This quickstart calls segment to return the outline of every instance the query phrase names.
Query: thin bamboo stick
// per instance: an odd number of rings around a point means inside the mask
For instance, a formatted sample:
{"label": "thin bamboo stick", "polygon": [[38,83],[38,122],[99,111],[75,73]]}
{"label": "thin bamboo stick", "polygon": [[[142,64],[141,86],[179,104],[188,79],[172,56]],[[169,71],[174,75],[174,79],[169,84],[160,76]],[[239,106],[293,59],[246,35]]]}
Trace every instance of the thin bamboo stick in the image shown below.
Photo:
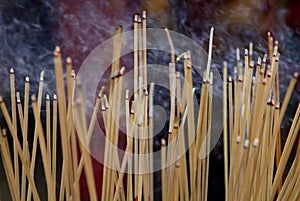
{"label": "thin bamboo stick", "polygon": [[43,129],[41,123],[40,117],[40,113],[38,111],[38,107],[36,101],[35,95],[32,95],[31,99],[32,101],[32,105],[35,118],[35,122],[37,126],[37,132],[39,136],[39,142],[41,150],[44,168],[48,192],[48,200],[54,201],[56,199],[53,197],[54,193],[54,189],[53,182],[51,174],[51,167],[49,158],[47,154],[47,149],[46,145],[45,140]]}
{"label": "thin bamboo stick", "polygon": [[19,186],[17,186],[17,184],[14,178],[14,173],[11,158],[8,141],[7,140],[6,130],[3,129],[3,131],[0,130],[0,139],[1,151],[1,155],[3,160],[3,164],[9,187],[11,195],[12,200],[15,201],[20,201],[20,198],[18,194],[18,190]]}
{"label": "thin bamboo stick", "polygon": [[[11,101],[11,109],[13,126],[14,126],[16,133],[17,131],[17,122],[16,109],[16,105],[15,88],[15,79],[14,70],[12,67],[10,70],[10,83]],[[19,161],[18,156],[16,150],[16,143],[14,140],[13,145],[14,149],[13,147],[14,153],[13,151],[14,163],[14,173],[15,181],[17,186],[20,186],[19,175]],[[17,189],[18,195],[19,193],[19,189]]]}
{"label": "thin bamboo stick", "polygon": [[[2,97],[0,95],[0,105],[3,115],[8,126],[11,134],[13,138],[16,142],[16,151],[17,151],[20,158],[22,164],[25,164],[26,162],[26,157],[22,150],[20,143],[17,137],[11,120],[7,109]],[[38,201],[40,200],[39,196],[37,192],[36,186],[33,178],[29,171],[28,167],[25,165],[23,165],[23,167],[25,171],[25,173],[29,181],[29,185],[31,185],[32,186],[33,194],[34,199]]]}

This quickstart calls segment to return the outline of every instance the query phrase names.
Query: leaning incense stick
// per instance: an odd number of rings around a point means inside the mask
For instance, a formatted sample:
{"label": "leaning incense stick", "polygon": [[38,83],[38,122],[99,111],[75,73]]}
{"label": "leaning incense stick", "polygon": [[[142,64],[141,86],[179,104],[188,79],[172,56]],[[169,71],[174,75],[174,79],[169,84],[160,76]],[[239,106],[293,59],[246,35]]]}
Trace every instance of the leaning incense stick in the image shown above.
{"label": "leaning incense stick", "polygon": [[227,64],[228,63],[224,62],[223,75],[223,130],[224,156],[224,173],[225,191],[225,200],[228,201],[228,145],[227,120]]}
{"label": "leaning incense stick", "polygon": [[52,161],[52,166],[51,164],[52,169],[53,185],[55,189],[54,190],[54,198],[56,198],[56,190],[57,166],[57,97],[55,93],[53,96],[53,100],[52,105],[53,103],[52,116]]}
{"label": "leaning incense stick", "polygon": [[[34,175],[36,158],[38,138],[37,129],[35,125],[33,144],[32,153],[32,157],[30,163],[30,170],[32,175]],[[38,91],[38,98],[37,103],[38,107],[38,111],[40,114],[41,102],[42,104],[43,86],[44,76],[44,72],[43,70],[40,74],[40,79]],[[27,201],[29,201],[31,198],[31,188],[29,187],[27,191]],[[24,130],[25,139],[27,139],[27,130],[26,121],[24,121],[23,125],[25,125]],[[24,120],[26,117],[26,113],[25,113],[27,109],[24,105]],[[29,99],[29,94],[25,94],[25,98],[24,103],[26,99]],[[24,146],[26,146],[25,144]],[[27,101],[28,103],[28,100]]]}
{"label": "leaning incense stick", "polygon": [[162,193],[162,201],[166,201],[166,194],[167,190],[166,181],[166,171],[165,173],[166,167],[166,142],[163,138],[161,141],[161,163],[162,167],[161,171],[162,187],[161,191]]}
{"label": "leaning incense stick", "polygon": [[[24,116],[22,120],[23,122],[24,131],[23,132],[23,152],[25,156],[27,155],[25,155],[28,150],[25,149],[27,149],[27,145],[28,127],[28,117],[29,99],[29,77],[26,77],[25,79],[24,102],[24,113],[23,111]],[[22,191],[26,186],[25,181],[25,177],[23,177],[22,180]],[[29,185],[28,191],[30,191],[31,191],[31,187]],[[22,200],[24,200],[24,198],[25,194],[22,195]],[[34,156],[37,154],[31,154]],[[30,159],[34,161],[36,159]],[[30,192],[30,196],[31,196],[31,192]],[[31,173],[32,175],[34,174],[32,173]],[[34,149],[33,150],[34,152]],[[27,193],[28,195],[28,192]]]}
{"label": "leaning incense stick", "polygon": [[143,83],[144,87],[142,88],[147,88],[147,83],[148,85],[147,80],[147,32],[146,27],[147,29],[146,11],[143,11],[142,16],[142,34],[143,42],[142,46],[143,54],[143,79],[144,85]]}
{"label": "leaning incense stick", "polygon": [[286,164],[288,160],[288,156],[289,156],[292,149],[293,145],[295,141],[300,128],[300,124],[299,121],[297,126],[296,126],[300,113],[300,105],[299,103],[294,120],[291,127],[290,132],[288,135],[287,141],[286,142],[286,146],[284,147],[280,162],[279,163],[278,168],[275,175],[272,187],[271,197],[273,197],[276,192],[277,188],[279,184],[279,178],[282,177]]}
{"label": "leaning incense stick", "polygon": [[[22,150],[21,146],[16,134],[11,120],[6,106],[4,102],[2,97],[0,95],[0,106],[4,117],[9,129],[11,134],[13,138],[16,142],[16,151],[17,151],[22,164],[25,164],[26,162],[26,157]],[[25,165],[23,165],[23,167],[25,171],[25,173],[29,181],[29,185],[32,187],[34,199],[39,201],[40,199],[37,192],[36,186],[34,182],[34,180],[32,176],[29,172],[29,168]]]}
{"label": "leaning incense stick", "polygon": [[[81,83],[79,78],[77,76],[77,95],[78,93],[77,102],[78,106],[73,108],[75,109],[74,114],[78,116],[80,129],[78,129],[78,133],[80,137],[81,135],[81,139],[79,142],[80,147],[84,160],[84,165],[85,175],[86,175],[90,199],[94,201],[97,200],[97,197],[95,184],[93,170],[91,161],[91,157],[87,149],[88,147],[87,141],[86,137],[87,129],[86,121],[85,112],[83,108],[83,93]],[[86,146],[87,146],[87,147],[83,147]]]}
{"label": "leaning incense stick", "polygon": [[[15,79],[14,70],[12,67],[10,70],[10,85],[11,97],[11,101],[12,119],[13,125],[17,133],[17,127],[16,110],[16,106],[15,89]],[[14,146],[13,144],[14,150],[14,168],[15,172],[14,170],[15,176],[14,174],[16,185],[19,186],[19,161],[16,150],[16,143],[14,140]]]}
{"label": "leaning incense stick", "polygon": [[206,76],[208,76],[204,79],[208,80],[209,78],[209,74],[211,66],[212,54],[213,38],[214,27],[213,26],[210,30],[209,46],[208,55],[207,65],[206,70]]}
{"label": "leaning incense stick", "polygon": [[[49,94],[46,94],[46,134],[47,152],[49,160],[50,162],[51,160],[51,145],[50,128],[50,98]],[[51,162],[50,164],[50,170],[51,168]]]}
{"label": "leaning incense stick", "polygon": [[9,187],[12,199],[12,200],[16,201],[20,201],[20,197],[18,191],[18,187],[16,182],[14,178],[14,173],[10,155],[9,144],[8,145],[6,130],[3,129],[2,132],[0,129],[0,139],[1,151],[1,155],[3,160],[3,164]]}
{"label": "leaning incense stick", "polygon": [[56,46],[54,53],[54,62],[56,79],[56,83],[58,102],[58,107],[60,126],[60,132],[62,133],[61,138],[62,146],[62,150],[63,160],[65,161],[66,165],[66,170],[68,170],[66,178],[67,189],[69,189],[69,184],[72,184],[73,177],[72,176],[72,167],[70,161],[70,149],[69,142],[66,135],[67,131],[66,124],[67,126],[66,117],[66,102],[64,86],[62,67],[62,61],[61,57],[60,48]]}
{"label": "leaning incense stick", "polygon": [[40,114],[38,111],[38,107],[36,101],[35,95],[34,95],[31,97],[32,101],[32,105],[36,123],[39,137],[39,142],[41,150],[44,167],[44,171],[45,173],[47,186],[48,192],[48,200],[54,200],[54,196],[53,198],[54,193],[54,189],[53,182],[51,174],[51,167],[49,158],[47,154],[47,149],[43,130],[40,119]]}

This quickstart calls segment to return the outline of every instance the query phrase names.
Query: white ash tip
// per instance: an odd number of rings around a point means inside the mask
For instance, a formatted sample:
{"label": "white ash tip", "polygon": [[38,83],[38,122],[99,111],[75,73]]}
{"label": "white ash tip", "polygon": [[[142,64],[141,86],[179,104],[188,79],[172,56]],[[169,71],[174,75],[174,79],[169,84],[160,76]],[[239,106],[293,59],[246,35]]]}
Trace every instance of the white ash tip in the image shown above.
{"label": "white ash tip", "polygon": [[257,65],[259,65],[260,67],[261,63],[261,57],[258,57]]}
{"label": "white ash tip", "polygon": [[46,94],[46,100],[50,100],[50,98],[49,94]]}
{"label": "white ash tip", "polygon": [[43,81],[44,79],[44,71],[41,71],[40,76],[40,81]]}
{"label": "white ash tip", "polygon": [[143,19],[146,19],[146,11],[144,10],[142,14]]}
{"label": "white ash tip", "polygon": [[293,75],[294,78],[298,78],[298,72],[295,72]]}
{"label": "white ash tip", "polygon": [[247,138],[244,142],[244,146],[243,144],[244,148],[248,148],[249,146],[249,140]]}
{"label": "white ash tip", "polygon": [[259,139],[257,138],[255,138],[253,144],[254,147],[257,147],[259,143]]}
{"label": "white ash tip", "polygon": [[36,97],[34,93],[31,97],[31,99],[34,103],[36,101]]}
{"label": "white ash tip", "polygon": [[53,96],[54,101],[55,100],[57,100],[57,95],[55,93]]}
{"label": "white ash tip", "polygon": [[161,146],[166,146],[166,140],[165,139],[161,139]]}
{"label": "white ash tip", "polygon": [[7,130],[6,129],[2,129],[2,134],[5,138],[7,135]]}
{"label": "white ash tip", "polygon": [[125,99],[128,100],[129,98],[129,90],[126,90]]}
{"label": "white ash tip", "polygon": [[28,76],[25,77],[25,82],[30,82],[30,80]]}
{"label": "white ash tip", "polygon": [[67,57],[66,60],[67,65],[68,64],[72,64],[72,60],[71,57]]}
{"label": "white ash tip", "polygon": [[13,74],[14,74],[14,69],[12,68],[10,68],[10,73]]}
{"label": "white ash tip", "polygon": [[236,143],[240,143],[241,139],[240,135],[239,137],[238,135],[236,138]]}
{"label": "white ash tip", "polygon": [[17,103],[21,103],[20,97],[20,93],[18,92],[16,92],[16,95]]}

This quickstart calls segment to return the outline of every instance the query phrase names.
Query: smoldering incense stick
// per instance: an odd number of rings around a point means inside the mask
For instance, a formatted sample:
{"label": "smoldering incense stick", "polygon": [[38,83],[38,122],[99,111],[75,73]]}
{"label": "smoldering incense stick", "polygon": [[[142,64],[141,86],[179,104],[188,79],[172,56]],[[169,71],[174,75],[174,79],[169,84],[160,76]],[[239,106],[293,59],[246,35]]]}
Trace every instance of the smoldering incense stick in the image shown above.
{"label": "smoldering incense stick", "polygon": [[0,129],[0,139],[1,151],[1,155],[3,160],[3,164],[9,187],[11,194],[12,200],[16,201],[20,201],[20,197],[18,191],[19,186],[17,186],[17,184],[14,178],[14,173],[11,158],[8,141],[7,140],[7,136],[6,131],[4,128],[2,132]]}
{"label": "smoldering incense stick", "polygon": [[[47,139],[46,137],[47,148],[47,152],[49,160],[50,162],[51,160],[51,144],[50,129],[51,129],[50,124],[50,98],[49,94],[46,94],[46,135]],[[52,169],[51,166],[51,161],[50,164],[50,169]]]}
{"label": "smoldering incense stick", "polygon": [[208,58],[207,63],[206,74],[208,77],[204,79],[206,79],[208,80],[209,78],[209,74],[211,66],[212,54],[213,38],[214,27],[213,26],[210,30],[210,36],[209,43]]}
{"label": "smoldering incense stick", "polygon": [[52,115],[52,161],[52,169],[53,185],[55,189],[54,190],[54,197],[56,200],[56,190],[57,166],[57,98],[56,94],[53,95],[53,99],[52,106],[53,104]]}
{"label": "smoldering incense stick", "polygon": [[224,62],[223,75],[223,130],[224,156],[224,173],[225,191],[225,200],[228,201],[228,145],[227,120],[227,64],[228,63]]}
{"label": "smoldering incense stick", "polygon": [[[38,137],[37,130],[36,126],[35,125],[34,134],[33,144],[32,153],[32,157],[30,163],[30,170],[32,175],[34,175],[35,166],[37,150]],[[38,112],[40,112],[40,111],[42,100],[43,90],[44,72],[43,70],[40,74],[40,79],[38,91],[38,98],[37,102],[38,108]],[[31,188],[29,187],[27,191],[27,201],[29,201],[31,198]],[[24,137],[27,141],[27,130],[26,123],[25,120],[23,124],[25,125],[24,130],[25,137]],[[26,115],[25,111],[27,110],[24,104],[24,117],[26,117]],[[29,99],[28,94],[27,96],[26,94],[25,99]],[[29,82],[29,77],[28,80]],[[28,103],[28,100],[27,101]]]}
{"label": "smoldering incense stick", "polygon": [[28,121],[29,105],[29,77],[26,77],[25,80],[24,101],[24,113],[23,111],[24,117],[23,122],[24,128],[24,132],[23,145],[23,149],[26,149],[26,144],[28,133]]}
{"label": "smoldering incense stick", "polygon": [[54,196],[53,198],[54,193],[53,178],[51,175],[51,167],[49,157],[48,157],[46,144],[43,130],[40,119],[40,114],[38,111],[38,107],[36,101],[35,95],[32,95],[31,99],[32,101],[32,105],[35,118],[35,122],[37,126],[37,132],[39,136],[39,142],[41,150],[44,167],[48,192],[48,200],[54,200]]}
{"label": "smoldering incense stick", "polygon": [[[16,111],[16,107],[15,90],[15,81],[14,70],[12,67],[10,70],[10,85],[11,97],[11,101],[12,119],[13,125],[17,133],[17,126]],[[14,174],[16,185],[19,186],[19,161],[16,150],[16,144],[15,140],[13,143],[14,155],[14,170],[15,176]],[[18,188],[17,191],[18,192],[19,192]]]}
{"label": "smoldering incense stick", "polygon": [[[17,151],[19,156],[22,163],[23,164],[27,163],[26,162],[26,157],[22,150],[20,143],[17,137],[12,123],[7,109],[2,97],[0,95],[0,105],[3,115],[8,126],[11,134],[13,138],[16,142],[16,151]],[[28,167],[25,165],[23,165],[23,167],[25,171],[25,173],[29,181],[29,185],[32,187],[34,199],[39,201],[40,199],[38,195],[35,183],[33,178],[29,171]]]}
{"label": "smoldering incense stick", "polygon": [[67,131],[66,124],[67,126],[66,117],[66,102],[64,86],[62,67],[62,61],[61,57],[60,48],[56,46],[54,53],[54,62],[56,79],[56,83],[58,102],[58,107],[60,126],[61,137],[62,147],[63,160],[65,161],[66,165],[66,170],[68,170],[66,177],[67,177],[66,180],[67,188],[69,188],[69,184],[72,183],[72,167],[70,161],[70,149],[69,142],[66,135]]}

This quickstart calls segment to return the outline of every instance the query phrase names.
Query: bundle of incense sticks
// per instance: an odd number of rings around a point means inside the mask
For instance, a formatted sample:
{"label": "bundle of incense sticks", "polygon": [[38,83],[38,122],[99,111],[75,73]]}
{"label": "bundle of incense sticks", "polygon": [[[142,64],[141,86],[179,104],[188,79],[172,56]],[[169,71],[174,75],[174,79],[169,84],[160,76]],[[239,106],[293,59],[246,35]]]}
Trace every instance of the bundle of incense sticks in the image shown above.
{"label": "bundle of incense sticks", "polygon": [[[134,80],[133,89],[126,89],[125,102],[121,102],[123,77],[126,72],[125,67],[120,67],[120,56],[122,40],[122,28],[118,27],[115,32],[109,90],[102,86],[95,102],[91,119],[87,121],[85,110],[83,87],[73,68],[71,58],[66,58],[66,81],[63,77],[63,64],[59,46],[54,50],[54,62],[56,77],[57,94],[43,96],[43,88],[44,72],[41,72],[38,92],[30,92],[30,80],[26,76],[24,94],[15,90],[14,70],[10,69],[11,93],[11,112],[7,109],[5,101],[0,96],[0,107],[8,128],[0,129],[0,137],[1,155],[12,200],[38,200],[45,199],[38,191],[35,175],[37,153],[39,149],[42,157],[48,200],[81,200],[80,181],[81,174],[86,177],[90,200],[114,201],[155,200],[153,169],[153,143],[154,121],[153,106],[155,97],[155,83],[147,83],[147,58],[146,12],[134,17]],[[226,200],[296,200],[300,198],[298,189],[300,178],[300,144],[293,159],[290,153],[296,140],[300,125],[299,117],[300,105],[296,113],[292,126],[283,150],[281,150],[280,133],[280,125],[297,78],[295,73],[282,104],[280,104],[278,84],[278,43],[273,41],[269,34],[269,48],[270,64],[266,64],[267,56],[257,61],[255,74],[251,43],[249,52],[245,51],[244,68],[239,53],[235,74],[227,80],[227,65],[224,63],[224,151]],[[210,69],[212,59],[213,27],[210,36],[207,65],[201,85],[201,91],[198,117],[195,116],[193,99],[194,93],[192,71],[191,54],[188,50],[175,58],[174,47],[169,31],[165,29],[171,51],[169,80],[170,86],[170,113],[167,139],[161,138],[161,200],[166,201],[172,200],[189,201],[207,201],[209,168],[209,158],[211,129],[214,125],[212,118],[212,96],[213,76]],[[114,164],[114,167],[103,166],[103,181],[95,181],[91,156],[88,149],[98,114],[101,113],[106,135],[106,144],[104,152],[104,164]],[[126,108],[126,153],[122,160],[116,151],[109,144],[118,147],[119,141],[119,115],[121,106]],[[62,169],[57,168],[57,154],[58,146],[62,147]],[[46,115],[44,122],[41,118],[41,107],[44,97],[46,104]],[[177,62],[183,59],[184,75],[180,75]],[[96,183],[102,183],[102,195],[97,194]],[[28,143],[28,136],[33,136],[33,146],[29,150]],[[31,121],[35,126],[33,133],[29,133],[28,126]],[[8,135],[12,137],[13,149],[9,148]],[[32,107],[34,119],[28,118]],[[293,162],[291,166],[287,165],[288,160],[292,158]],[[129,97],[129,90],[133,90],[133,98]],[[181,83],[180,76],[184,76],[185,82]],[[57,137],[61,138],[61,143],[57,143]],[[283,171],[289,171],[285,176]],[[24,97],[23,104],[20,97]],[[128,170],[126,177],[124,171]]]}
{"label": "bundle of incense sticks", "polygon": [[[278,41],[274,43],[271,34],[268,32],[269,55],[264,55],[263,59],[258,58],[256,64],[256,72],[254,71],[255,67],[255,63],[252,56],[252,45],[250,42],[249,52],[245,48],[244,63],[240,58],[239,50],[237,50],[237,62],[233,76],[227,76],[227,65],[225,61],[224,65],[223,84],[224,100],[224,150],[225,184],[226,200],[247,200],[251,201],[264,200],[271,201],[276,200],[281,201],[285,201],[289,200],[298,201],[300,197],[299,185],[300,179],[300,170],[299,166],[300,162],[300,146],[298,137],[300,126],[300,104],[299,104],[284,146],[282,150],[280,128],[288,103],[297,80],[298,75],[296,72],[290,82],[282,103],[280,103],[279,84],[279,58]],[[290,153],[294,145],[297,149],[296,153]],[[267,63],[267,57],[269,57],[269,63]]]}

